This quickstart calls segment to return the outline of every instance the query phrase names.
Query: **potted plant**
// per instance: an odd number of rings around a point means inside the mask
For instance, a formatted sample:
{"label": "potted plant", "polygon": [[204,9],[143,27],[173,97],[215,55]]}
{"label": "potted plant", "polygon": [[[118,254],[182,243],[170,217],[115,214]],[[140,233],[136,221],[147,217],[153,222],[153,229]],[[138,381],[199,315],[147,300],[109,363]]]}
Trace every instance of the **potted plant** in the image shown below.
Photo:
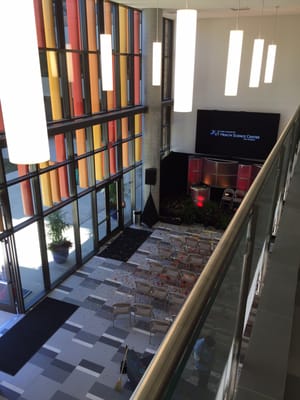
{"label": "potted plant", "polygon": [[69,225],[70,224],[66,223],[63,217],[63,213],[59,210],[48,216],[47,224],[48,228],[48,235],[49,239],[48,250],[52,251],[53,257],[55,262],[59,264],[63,264],[67,259],[69,253],[69,249],[73,244],[64,236],[64,232],[68,229]]}

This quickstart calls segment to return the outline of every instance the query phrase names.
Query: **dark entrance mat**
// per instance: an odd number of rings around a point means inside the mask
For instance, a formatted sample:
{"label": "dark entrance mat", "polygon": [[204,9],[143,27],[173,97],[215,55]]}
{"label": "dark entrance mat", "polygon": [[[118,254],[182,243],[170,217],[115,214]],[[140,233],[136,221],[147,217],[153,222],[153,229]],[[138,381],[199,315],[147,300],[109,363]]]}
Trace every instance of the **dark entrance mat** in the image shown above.
{"label": "dark entrance mat", "polygon": [[126,262],[138,248],[148,237],[152,232],[146,230],[131,228],[126,228],[122,234],[118,237],[104,250],[98,254],[98,256],[115,259],[117,260]]}
{"label": "dark entrance mat", "polygon": [[78,307],[78,306],[51,298],[46,298],[0,338],[0,370],[14,376],[19,370],[57,330],[70,316]]}

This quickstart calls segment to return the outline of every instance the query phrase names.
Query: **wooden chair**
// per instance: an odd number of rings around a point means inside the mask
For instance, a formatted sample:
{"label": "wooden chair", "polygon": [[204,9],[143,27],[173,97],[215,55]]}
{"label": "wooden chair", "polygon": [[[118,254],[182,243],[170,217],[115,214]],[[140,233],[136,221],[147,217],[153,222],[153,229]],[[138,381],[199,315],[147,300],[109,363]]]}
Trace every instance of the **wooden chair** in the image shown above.
{"label": "wooden chair", "polygon": [[129,316],[129,323],[131,326],[131,304],[129,303],[116,303],[112,305],[113,309],[113,327],[116,318],[121,315],[125,315]]}
{"label": "wooden chair", "polygon": [[172,258],[173,252],[173,251],[170,245],[166,244],[159,244],[158,249],[158,255],[160,259],[170,260]]}
{"label": "wooden chair", "polygon": [[224,208],[225,207],[231,209],[233,204],[234,190],[235,189],[229,188],[225,188],[223,192],[220,203],[220,207]]}
{"label": "wooden chair", "polygon": [[172,263],[178,268],[183,268],[189,265],[189,253],[188,253],[184,251],[179,251],[175,253],[173,257],[173,261]]}
{"label": "wooden chair", "polygon": [[203,256],[202,256],[198,254],[190,254],[189,257],[189,266],[190,270],[196,273],[201,273],[205,265],[204,259]]}
{"label": "wooden chair", "polygon": [[199,248],[199,238],[190,235],[185,237],[186,247],[187,252],[198,252]]}
{"label": "wooden chair", "polygon": [[180,309],[184,303],[186,299],[186,296],[180,293],[174,292],[169,292],[168,294],[168,298],[169,310],[172,311],[172,310],[176,312],[177,313]]}
{"label": "wooden chair", "polygon": [[146,296],[150,296],[151,287],[152,287],[149,283],[141,281],[136,280],[135,283],[136,288],[135,289],[135,302],[137,298],[137,295]]}
{"label": "wooden chair", "polygon": [[135,303],[134,303],[132,307],[134,319],[134,323],[136,321],[136,317],[148,318],[150,319],[154,317],[153,308],[153,306],[149,304]]}
{"label": "wooden chair", "polygon": [[158,276],[163,272],[164,268],[160,261],[151,259],[147,259],[147,262],[149,266],[149,271],[152,277],[153,276]]}
{"label": "wooden chair", "polygon": [[181,270],[180,273],[180,284],[181,288],[185,288],[191,290],[194,285],[198,277],[197,274],[191,271],[185,270]]}
{"label": "wooden chair", "polygon": [[199,249],[198,253],[201,255],[211,255],[211,254],[213,251],[212,241],[210,240],[203,240],[199,241]]}
{"label": "wooden chair", "polygon": [[160,276],[160,279],[166,283],[166,284],[178,286],[180,281],[179,272],[180,271],[176,268],[172,267],[166,267],[163,272]]}
{"label": "wooden chair", "polygon": [[166,309],[167,301],[168,291],[165,289],[160,287],[152,286],[151,291],[151,295],[152,301],[157,301],[163,304],[163,305]]}
{"label": "wooden chair", "polygon": [[149,343],[151,343],[152,334],[153,335],[158,333],[164,335],[168,330],[171,324],[171,322],[170,321],[154,319],[150,321],[150,328]]}
{"label": "wooden chair", "polygon": [[175,250],[182,250],[184,248],[185,244],[185,236],[173,235],[169,235],[169,240],[173,247],[174,245]]}

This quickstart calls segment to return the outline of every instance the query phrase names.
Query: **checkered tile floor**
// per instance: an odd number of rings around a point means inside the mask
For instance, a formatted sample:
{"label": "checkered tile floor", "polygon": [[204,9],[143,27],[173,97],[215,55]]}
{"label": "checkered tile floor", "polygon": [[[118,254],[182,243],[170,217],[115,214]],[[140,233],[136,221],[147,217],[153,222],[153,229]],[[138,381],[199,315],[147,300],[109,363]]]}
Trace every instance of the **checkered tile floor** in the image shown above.
{"label": "checkered tile floor", "polygon": [[[15,376],[11,376],[0,372],[0,400],[81,400],[85,399],[96,400],[129,399],[133,390],[127,380],[127,375],[122,376],[123,389],[119,392],[114,389],[119,376],[119,367],[127,344],[130,348],[141,354],[155,353],[163,337],[156,335],[149,342],[149,323],[145,320],[139,319],[131,326],[128,317],[117,317],[113,327],[112,318],[112,305],[117,302],[134,302],[134,282],[133,273],[137,265],[145,265],[145,255],[153,253],[158,241],[164,239],[165,229],[156,229],[127,263],[95,256],[51,293],[51,297],[78,305],[80,307],[76,311]],[[156,318],[168,318],[168,311],[158,307],[154,310]]]}

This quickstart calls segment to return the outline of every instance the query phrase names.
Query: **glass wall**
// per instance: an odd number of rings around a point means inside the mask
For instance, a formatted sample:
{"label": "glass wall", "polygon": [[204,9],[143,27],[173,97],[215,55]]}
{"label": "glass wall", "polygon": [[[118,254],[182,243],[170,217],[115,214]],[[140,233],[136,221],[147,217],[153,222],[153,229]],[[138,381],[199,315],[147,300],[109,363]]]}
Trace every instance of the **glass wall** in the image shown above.
{"label": "glass wall", "polygon": [[[15,244],[11,249],[14,266],[18,272],[12,278],[18,282],[14,293],[9,289],[6,271],[8,262],[4,252],[2,259],[0,282],[3,298],[0,302],[14,304],[17,298],[19,311],[25,311],[86,260],[98,251],[99,242],[104,242],[106,238],[132,222],[132,209],[136,208],[135,199],[134,171],[142,166],[142,120],[146,107],[141,104],[141,12],[121,5],[100,0],[64,0],[59,2],[36,0],[34,4],[39,51],[50,147],[50,161],[37,165],[16,165],[9,163],[4,140],[1,147],[0,180],[5,206],[3,218],[5,223],[0,235],[2,243],[10,236]],[[100,33],[112,34],[113,64],[113,91],[103,91],[100,64]],[[62,260],[53,250],[53,236],[51,232],[53,222],[66,224],[61,233],[64,240],[68,242],[66,259]],[[0,109],[0,133],[5,133]],[[139,187],[139,208],[141,205],[141,192]]]}
{"label": "glass wall", "polygon": [[[10,305],[16,304],[16,309],[23,312],[54,287],[92,255],[97,253],[99,245],[132,221],[134,210],[143,210],[142,159],[144,113],[148,107],[142,104],[141,49],[141,11],[112,2],[100,0],[61,0],[35,0],[34,9],[50,149],[50,161],[36,165],[14,165],[9,162],[5,140],[0,142],[0,175],[2,216],[3,228],[0,232],[1,243],[12,242],[9,254],[13,271],[12,278],[15,289],[6,291],[10,298]],[[171,102],[171,86],[173,21],[163,19],[163,67],[162,100]],[[100,33],[112,34],[113,90],[103,91],[100,63]],[[69,242],[67,259],[62,262],[53,252],[49,233],[51,220],[55,219],[59,214],[66,225],[63,235]],[[170,142],[170,107],[163,110],[162,150],[168,151]],[[5,134],[0,104],[0,134]],[[3,273],[0,280],[4,294],[7,280]],[[7,269],[7,257],[3,257],[3,270]],[[31,250],[28,255],[27,238],[30,238]],[[14,111],[18,119],[18,110]]]}
{"label": "glass wall", "polygon": [[29,306],[43,296],[45,289],[40,247],[38,233],[38,223],[33,223],[16,232],[15,237],[16,248],[18,256],[19,272],[20,270],[22,292],[24,300],[25,306]]}

